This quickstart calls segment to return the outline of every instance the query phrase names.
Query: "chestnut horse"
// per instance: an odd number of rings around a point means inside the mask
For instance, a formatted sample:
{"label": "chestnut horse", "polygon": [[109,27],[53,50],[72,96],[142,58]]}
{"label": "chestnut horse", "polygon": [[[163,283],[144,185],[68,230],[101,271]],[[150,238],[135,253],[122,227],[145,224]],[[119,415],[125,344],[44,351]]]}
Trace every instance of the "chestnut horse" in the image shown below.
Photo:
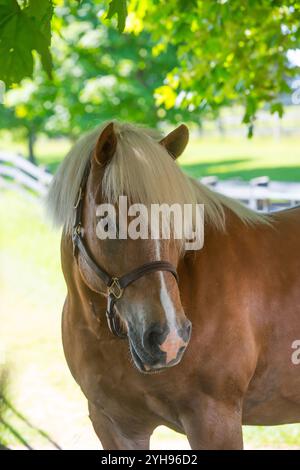
{"label": "chestnut horse", "polygon": [[[63,226],[61,249],[62,265],[67,287],[62,324],[64,352],[71,372],[87,399],[91,421],[104,449],[148,449],[151,434],[157,426],[164,425],[186,435],[192,449],[239,449],[243,448],[242,425],[271,425],[300,422],[300,365],[293,358],[295,341],[300,339],[300,209],[296,208],[269,215],[259,215],[235,201],[211,190],[184,175],[174,160],[183,152],[188,140],[188,129],[182,125],[163,139],[153,131],[131,125],[114,122],[104,125],[78,141],[62,164],[54,178],[48,199],[48,206],[55,222]],[[130,239],[100,240],[96,235],[96,208],[103,202],[117,203],[118,195],[127,195],[132,202],[151,203],[184,203],[197,201],[205,206],[205,246],[199,251],[187,252],[173,240]],[[155,269],[142,271],[123,291],[117,280],[112,291],[109,286],[114,276],[125,276],[141,266],[152,266],[156,260]],[[105,317],[107,300],[118,300],[111,310],[118,320],[113,326]],[[80,231],[72,234],[79,207]],[[126,340],[115,337],[114,332],[126,334]]]}

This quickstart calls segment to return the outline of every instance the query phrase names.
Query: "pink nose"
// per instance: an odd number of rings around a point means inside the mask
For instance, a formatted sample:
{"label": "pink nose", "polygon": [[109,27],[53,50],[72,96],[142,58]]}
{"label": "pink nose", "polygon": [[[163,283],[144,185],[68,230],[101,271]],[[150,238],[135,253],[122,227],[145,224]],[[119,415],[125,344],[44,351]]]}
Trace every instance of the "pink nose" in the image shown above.
{"label": "pink nose", "polygon": [[166,338],[163,343],[159,346],[161,350],[162,351],[166,353],[166,364],[170,363],[172,360],[176,359],[177,356],[179,351],[182,347],[186,347],[187,343],[179,336],[177,331],[178,330],[174,329],[173,330],[169,332]]}

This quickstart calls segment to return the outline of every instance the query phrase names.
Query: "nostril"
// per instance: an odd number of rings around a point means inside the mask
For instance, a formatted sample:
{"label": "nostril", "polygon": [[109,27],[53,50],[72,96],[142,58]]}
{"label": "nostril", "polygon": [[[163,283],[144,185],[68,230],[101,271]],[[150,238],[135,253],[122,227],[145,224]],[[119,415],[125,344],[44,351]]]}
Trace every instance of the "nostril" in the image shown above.
{"label": "nostril", "polygon": [[163,341],[163,339],[165,335],[163,330],[159,325],[155,325],[147,329],[143,336],[143,344],[144,348],[149,350],[152,351],[158,348],[159,346]]}
{"label": "nostril", "polygon": [[185,325],[181,328],[179,333],[184,342],[188,342],[190,338],[191,334],[192,326],[191,322],[188,320]]}
{"label": "nostril", "polygon": [[153,331],[149,333],[148,338],[148,342],[150,346],[151,347],[152,347],[158,343],[160,338],[160,334],[158,332],[154,331]]}

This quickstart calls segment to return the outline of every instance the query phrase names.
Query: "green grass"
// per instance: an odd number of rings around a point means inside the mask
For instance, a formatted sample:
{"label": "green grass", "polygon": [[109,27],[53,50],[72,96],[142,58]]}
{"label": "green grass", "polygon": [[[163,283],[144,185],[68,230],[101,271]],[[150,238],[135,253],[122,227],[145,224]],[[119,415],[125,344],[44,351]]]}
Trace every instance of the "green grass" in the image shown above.
{"label": "green grass", "polygon": [[[45,220],[40,206],[18,195],[7,192],[1,192],[0,217],[3,226],[0,235],[0,261],[1,265],[0,294],[1,303],[0,318],[0,346],[5,349],[7,362],[10,366],[10,399],[18,410],[35,426],[47,432],[64,448],[97,448],[98,443],[88,419],[85,399],[69,373],[64,357],[61,344],[60,321],[61,310],[65,294],[65,287],[60,267],[59,242],[59,234],[51,230]],[[277,448],[300,447],[300,425],[272,427],[245,427],[244,431],[246,448]],[[152,441],[152,448],[187,448],[187,442],[185,438],[165,428],[159,428],[154,434]],[[34,448],[51,448],[50,442],[15,416],[9,413],[8,420]],[[20,447],[20,442],[8,432],[4,440],[14,447]]]}
{"label": "green grass", "polygon": [[180,160],[182,166],[191,176],[198,177],[210,175],[217,175],[220,179],[235,178],[240,178],[248,180],[254,177],[268,175],[272,180],[293,181],[300,181],[300,137],[287,138],[283,138],[278,141],[270,138],[257,138],[251,140],[240,138],[222,138],[202,139],[192,140],[186,151]]}
{"label": "green grass", "polygon": [[[209,175],[215,175],[222,179],[231,178],[240,178],[248,180],[254,177],[268,175],[272,180],[291,181],[300,181],[300,136],[298,137],[284,137],[278,140],[271,137],[265,138],[255,137],[251,139],[239,137],[235,138],[212,137],[198,138],[192,137],[188,147],[179,161],[185,171],[190,175],[198,178]],[[56,168],[70,147],[70,143],[63,139],[55,140],[39,139],[36,146],[36,151],[40,165],[45,165],[53,172]],[[24,143],[14,144],[10,135],[1,133],[0,148],[16,150],[25,154],[26,148]]]}

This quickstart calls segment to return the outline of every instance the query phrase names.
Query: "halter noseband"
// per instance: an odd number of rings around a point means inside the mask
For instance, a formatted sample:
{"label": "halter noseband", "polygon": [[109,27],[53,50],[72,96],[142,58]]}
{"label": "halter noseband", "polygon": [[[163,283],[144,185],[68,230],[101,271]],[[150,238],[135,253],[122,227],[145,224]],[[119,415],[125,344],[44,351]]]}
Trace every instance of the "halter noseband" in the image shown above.
{"label": "halter noseband", "polygon": [[106,316],[109,329],[116,336],[123,338],[127,337],[122,331],[119,319],[116,315],[115,308],[115,304],[122,296],[125,288],[143,276],[158,271],[168,271],[172,273],[178,283],[178,276],[175,267],[167,261],[160,260],[146,263],[139,267],[120,277],[114,277],[109,274],[98,265],[92,257],[84,243],[83,238],[82,221],[83,199],[89,173],[90,167],[89,163],[85,170],[74,208],[75,212],[75,218],[72,237],[73,245],[73,253],[76,258],[76,253],[80,253],[88,265],[100,279],[104,282],[107,287],[108,301],[107,300]]}

